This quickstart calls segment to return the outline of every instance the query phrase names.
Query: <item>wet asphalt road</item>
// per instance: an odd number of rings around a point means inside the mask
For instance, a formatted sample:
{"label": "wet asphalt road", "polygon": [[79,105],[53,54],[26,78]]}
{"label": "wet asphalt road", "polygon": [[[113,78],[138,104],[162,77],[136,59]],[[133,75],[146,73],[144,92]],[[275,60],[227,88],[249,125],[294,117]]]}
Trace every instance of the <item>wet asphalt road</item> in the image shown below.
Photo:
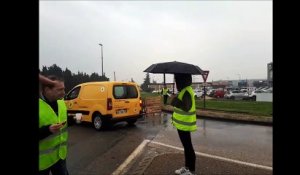
{"label": "wet asphalt road", "polygon": [[88,124],[73,125],[69,127],[69,137],[68,150],[67,165],[70,175],[97,175],[101,174],[106,175],[111,174],[134,150],[144,139],[153,139],[162,127],[160,125],[154,124],[151,122],[138,121],[136,126],[128,126],[126,122],[123,122],[116,124],[112,127],[103,131],[97,131]]}
{"label": "wet asphalt road", "polygon": [[[198,127],[198,131],[192,133],[192,140],[194,147],[195,151],[201,152],[205,153],[242,161],[258,164],[266,166],[272,166],[273,156],[273,127],[269,126],[265,126],[232,122],[225,122],[221,121],[209,120],[198,119],[197,122]],[[177,133],[175,129],[169,125],[167,127],[159,132],[154,141],[159,142],[178,147],[182,147]],[[168,114],[168,118],[170,117]]]}
{"label": "wet asphalt road", "polygon": [[[176,129],[170,125],[170,114],[158,116],[150,116],[145,119],[137,122],[136,126],[129,127],[126,122],[118,123],[111,128],[104,131],[97,132],[89,124],[82,124],[69,127],[69,152],[67,160],[68,171],[72,175],[83,175],[110,174],[117,169],[144,139],[152,140],[156,142],[178,147],[182,147],[178,137]],[[249,124],[243,124],[228,122],[208,120],[201,119],[197,121],[199,127],[198,131],[192,134],[192,139],[195,151],[247,162],[267,166],[272,166],[272,139],[273,132],[271,126],[261,126]]]}

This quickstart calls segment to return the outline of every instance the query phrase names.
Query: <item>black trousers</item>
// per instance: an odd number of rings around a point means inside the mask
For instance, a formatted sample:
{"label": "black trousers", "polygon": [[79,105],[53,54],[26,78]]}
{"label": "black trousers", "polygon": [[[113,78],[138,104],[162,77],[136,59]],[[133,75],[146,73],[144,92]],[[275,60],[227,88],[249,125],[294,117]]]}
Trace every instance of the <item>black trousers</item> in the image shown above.
{"label": "black trousers", "polygon": [[49,175],[49,174],[51,170],[52,175],[69,175],[69,174],[67,170],[66,163],[66,159],[64,160],[60,159],[59,161],[52,166],[45,170],[39,171],[39,175]]}
{"label": "black trousers", "polygon": [[188,131],[182,131],[177,129],[179,136],[179,137],[184,148],[185,162],[185,166],[191,171],[195,171],[195,164],[196,160],[195,151],[194,151],[191,139],[191,133]]}
{"label": "black trousers", "polygon": [[167,104],[168,95],[163,95],[164,99],[164,104]]}

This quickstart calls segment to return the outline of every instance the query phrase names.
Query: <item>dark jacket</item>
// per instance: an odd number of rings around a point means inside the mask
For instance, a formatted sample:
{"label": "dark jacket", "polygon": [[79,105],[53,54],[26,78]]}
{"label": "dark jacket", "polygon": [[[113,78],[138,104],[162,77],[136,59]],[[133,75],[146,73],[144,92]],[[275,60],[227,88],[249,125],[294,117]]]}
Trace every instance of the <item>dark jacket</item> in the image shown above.
{"label": "dark jacket", "polygon": [[[192,106],[192,102],[191,100],[195,97],[191,97],[191,94],[187,91],[186,91],[183,96],[182,100],[180,100],[178,99],[178,95],[171,101],[171,105],[181,109],[187,112],[189,111]],[[191,85],[192,81],[192,78],[190,74],[174,74],[176,85],[177,88],[179,92],[186,87]]]}
{"label": "dark jacket", "polygon": [[171,105],[181,109],[184,111],[188,112],[192,106],[191,96],[189,92],[187,91],[186,91],[183,96],[182,101],[178,99],[178,96],[173,99],[171,103]]}

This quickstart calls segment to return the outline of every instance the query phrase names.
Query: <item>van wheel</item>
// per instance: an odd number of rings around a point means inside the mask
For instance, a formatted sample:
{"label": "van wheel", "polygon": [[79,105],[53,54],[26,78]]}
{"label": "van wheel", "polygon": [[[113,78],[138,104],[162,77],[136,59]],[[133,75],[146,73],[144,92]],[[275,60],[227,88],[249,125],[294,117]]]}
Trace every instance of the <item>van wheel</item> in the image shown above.
{"label": "van wheel", "polygon": [[98,113],[93,119],[93,125],[96,130],[101,130],[103,127],[103,121],[100,115]]}
{"label": "van wheel", "polygon": [[138,119],[129,119],[131,120],[127,120],[127,122],[129,126],[133,126],[137,120]]}

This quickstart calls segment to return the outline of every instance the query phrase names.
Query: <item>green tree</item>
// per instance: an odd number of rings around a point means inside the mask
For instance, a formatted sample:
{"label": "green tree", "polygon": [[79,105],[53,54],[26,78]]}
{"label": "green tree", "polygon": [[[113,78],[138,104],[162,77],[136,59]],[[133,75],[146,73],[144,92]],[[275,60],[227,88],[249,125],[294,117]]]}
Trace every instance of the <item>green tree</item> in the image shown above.
{"label": "green tree", "polygon": [[65,91],[66,93],[70,91],[75,85],[73,82],[73,78],[72,73],[67,67],[64,72],[63,70],[63,75],[65,86]]}
{"label": "green tree", "polygon": [[100,80],[100,76],[96,73],[92,73],[90,77],[90,81],[99,81]]}
{"label": "green tree", "polygon": [[49,67],[43,66],[42,69],[41,74],[46,76],[53,75],[64,78],[65,85],[65,89],[66,93],[70,91],[72,88],[79,84],[92,81],[109,81],[109,78],[106,77],[105,74],[102,76],[100,76],[96,73],[92,73],[91,76],[83,72],[78,71],[77,74],[73,73],[67,68],[63,71],[60,67],[55,64],[53,64],[53,65]]}
{"label": "green tree", "polygon": [[142,90],[146,92],[150,92],[154,89],[149,87],[150,83],[150,78],[149,73],[147,73],[143,83],[141,86]]}
{"label": "green tree", "polygon": [[48,68],[48,75],[54,75],[58,77],[63,77],[63,73],[62,69],[55,64],[54,64]]}

